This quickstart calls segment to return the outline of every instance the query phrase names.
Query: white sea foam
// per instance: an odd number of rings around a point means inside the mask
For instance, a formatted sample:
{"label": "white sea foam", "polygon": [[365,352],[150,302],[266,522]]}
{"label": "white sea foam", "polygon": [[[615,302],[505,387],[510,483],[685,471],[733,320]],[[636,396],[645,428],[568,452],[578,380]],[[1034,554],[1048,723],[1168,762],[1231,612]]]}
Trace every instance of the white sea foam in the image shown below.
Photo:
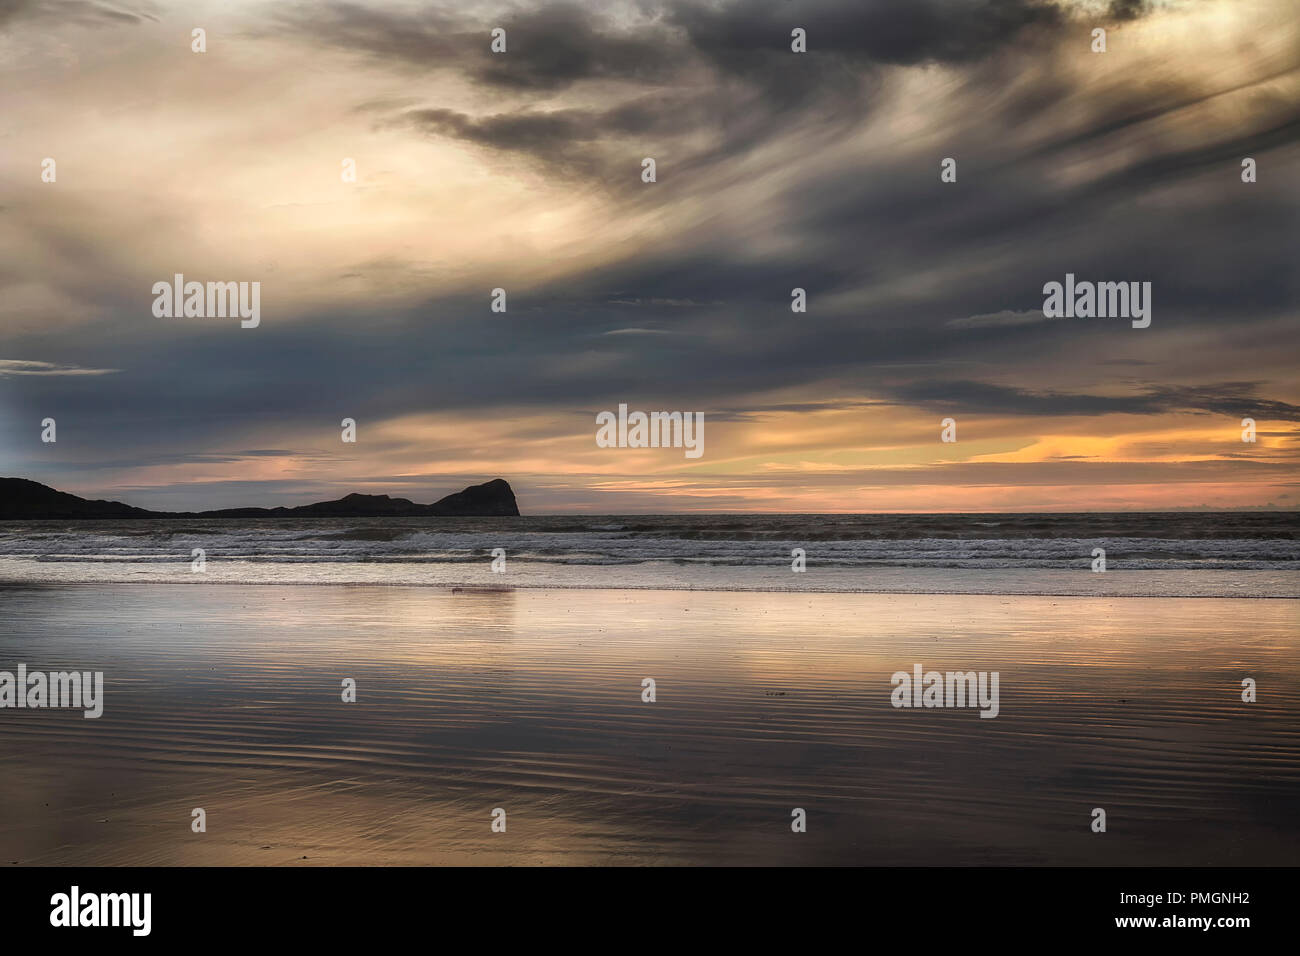
{"label": "white sea foam", "polygon": [[632,565],[595,565],[510,563],[506,574],[491,573],[487,559],[469,563],[312,562],[306,563],[252,561],[243,559],[209,559],[202,574],[174,562],[45,562],[22,558],[0,558],[0,584],[172,583],[179,584],[340,585],[376,585],[485,588],[562,588],[947,594],[1057,595],[1063,596],[1300,598],[1300,571],[1231,571],[1143,570],[1095,574],[1086,570],[934,568],[827,568],[796,575],[786,567],[683,565],[655,562]]}
{"label": "white sea foam", "polygon": [[[561,517],[494,519],[161,520],[0,525],[0,581],[31,583],[166,581],[181,583],[335,583],[458,586],[1095,595],[1295,597],[1300,590],[1300,553],[1296,515],[1276,514],[879,516],[851,515]],[[488,567],[494,547],[507,553],[506,574],[493,574]],[[791,552],[799,547],[807,553],[807,573],[791,573]],[[1106,550],[1107,573],[1092,573],[1092,550]],[[194,574],[189,567],[194,549],[205,552],[206,571]]]}

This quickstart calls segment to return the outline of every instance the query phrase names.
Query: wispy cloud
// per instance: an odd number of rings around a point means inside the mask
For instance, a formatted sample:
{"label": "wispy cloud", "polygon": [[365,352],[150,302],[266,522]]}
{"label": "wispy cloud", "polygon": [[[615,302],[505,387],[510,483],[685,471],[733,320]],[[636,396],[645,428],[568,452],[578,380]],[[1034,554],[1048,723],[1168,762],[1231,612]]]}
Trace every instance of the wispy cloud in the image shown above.
{"label": "wispy cloud", "polygon": [[101,368],[87,368],[71,365],[61,365],[53,363],[33,360],[0,359],[0,377],[13,376],[96,376],[117,373],[121,369]]}

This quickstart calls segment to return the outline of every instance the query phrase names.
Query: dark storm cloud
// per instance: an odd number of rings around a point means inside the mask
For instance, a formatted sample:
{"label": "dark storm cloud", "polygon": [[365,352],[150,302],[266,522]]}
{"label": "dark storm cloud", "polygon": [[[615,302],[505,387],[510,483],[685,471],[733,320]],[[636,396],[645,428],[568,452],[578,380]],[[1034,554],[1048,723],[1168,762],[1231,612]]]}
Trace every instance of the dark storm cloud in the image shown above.
{"label": "dark storm cloud", "polygon": [[[517,90],[555,91],[585,80],[661,81],[702,59],[731,74],[761,80],[775,91],[780,85],[769,75],[808,88],[810,68],[820,80],[846,65],[908,65],[925,62],[959,63],[978,59],[1017,39],[1025,29],[1061,24],[1066,18],[1056,4],[1042,0],[880,0],[854,3],[820,0],[792,6],[756,0],[718,4],[681,1],[661,7],[643,5],[644,16],[633,24],[614,18],[618,8],[564,3],[501,11],[426,8],[398,11],[351,3],[310,4],[280,11],[279,22],[320,42],[408,68],[432,70],[454,65],[482,84]],[[792,27],[806,29],[811,50],[832,63],[823,68],[805,65],[787,72],[781,68],[789,58]],[[497,26],[507,30],[507,56],[490,52],[489,31]]]}
{"label": "dark storm cloud", "polygon": [[[957,130],[943,154],[959,156],[959,182],[948,189],[935,188],[937,158],[923,164],[910,154],[874,167],[870,177],[852,169],[791,187],[782,197],[782,225],[797,237],[804,261],[786,255],[783,268],[813,265],[824,276],[839,275],[823,293],[915,270],[918,264],[965,258],[981,248],[1016,250],[1015,269],[1001,267],[954,280],[932,291],[920,314],[906,320],[929,323],[937,306],[953,310],[944,320],[967,341],[1008,341],[1022,332],[992,326],[1024,324],[1042,303],[1041,285],[1070,271],[1083,278],[1152,281],[1157,313],[1182,325],[1204,321],[1217,310],[1249,307],[1254,315],[1275,315],[1296,303],[1296,284],[1291,266],[1278,252],[1295,232],[1296,208],[1273,187],[1254,184],[1245,192],[1239,178],[1240,157],[1249,156],[1280,170],[1300,136],[1300,120],[1267,116],[1256,130],[1204,130],[1202,143],[1146,146],[1153,154],[1072,186],[1059,183],[1058,170],[1074,159],[1063,150],[1042,150],[1026,158]],[[1153,218],[1147,208],[1148,195],[1183,185],[1197,189],[1196,197]],[[1068,324],[1027,333],[1047,337],[1078,332]],[[1098,243],[1086,223],[1103,224],[1109,241]],[[986,318],[1004,313],[1025,318],[998,322]],[[895,316],[916,306],[901,302]],[[954,317],[986,316],[982,323]]]}
{"label": "dark storm cloud", "polygon": [[[517,9],[494,13],[462,7],[450,11],[426,8],[401,11],[350,3],[325,3],[300,6],[279,13],[281,23],[322,43],[372,57],[382,63],[419,71],[454,68],[484,85],[517,91],[558,91],[584,79],[653,80],[667,76],[680,62],[681,47],[662,26],[644,22],[635,32],[618,27],[597,12],[575,4],[548,4],[531,10]],[[506,30],[507,56],[492,53],[490,31],[498,27]]]}
{"label": "dark storm cloud", "polygon": [[671,20],[685,29],[692,46],[728,69],[747,75],[759,68],[755,51],[789,53],[793,26],[806,29],[809,49],[867,63],[910,65],[925,62],[961,62],[978,59],[1013,40],[1026,28],[1058,24],[1065,18],[1055,4],[1033,0],[879,0],[855,3],[815,0],[794,6],[755,0],[721,4],[679,2],[672,7]]}
{"label": "dark storm cloud", "polygon": [[[550,120],[527,106],[478,119],[436,107],[410,117],[426,129],[486,147],[530,154],[568,173],[610,179],[595,156],[576,156],[575,144],[638,132],[658,132],[675,139],[701,129],[720,135],[722,141],[678,163],[679,170],[738,154],[785,131],[784,120],[793,110],[816,110],[824,123],[847,127],[868,110],[875,68],[931,62],[959,64],[977,60],[1018,41],[1026,30],[1056,27],[1066,19],[1056,5],[1040,0],[881,0],[857,4],[824,0],[794,8],[755,0],[730,3],[676,2],[633,24],[614,23],[609,11],[569,3],[495,16],[481,13],[475,29],[465,27],[473,12],[397,12],[342,3],[300,8],[282,15],[283,22],[310,39],[406,69],[432,71],[449,69],[506,93],[550,93],[581,83],[617,80],[653,85],[656,92],[638,101],[606,110],[566,111]],[[808,31],[813,55],[792,56],[790,48],[792,23]],[[508,54],[491,54],[487,32],[495,25],[507,30]],[[673,84],[683,84],[689,92],[671,92]]]}
{"label": "dark storm cloud", "polygon": [[523,90],[556,90],[581,80],[609,78],[649,82],[665,79],[683,60],[669,33],[657,24],[644,24],[634,32],[625,32],[602,21],[592,9],[573,4],[555,4],[505,17],[497,24],[507,31],[511,59],[492,56],[474,73],[482,83]]}
{"label": "dark storm cloud", "polygon": [[[819,2],[796,9],[748,0],[728,4],[672,3],[655,19],[613,29],[600,11],[568,5],[515,14],[507,27],[512,44],[508,56],[492,55],[484,39],[489,17],[478,32],[458,32],[444,21],[441,30],[389,13],[338,4],[294,27],[321,42],[429,70],[454,67],[481,83],[512,91],[550,91],[582,81],[621,80],[652,83],[656,92],[628,105],[578,115],[571,111],[546,124],[527,106],[478,120],[437,109],[431,129],[486,147],[530,154],[566,173],[611,180],[615,177],[596,155],[579,155],[575,144],[650,131],[671,142],[704,130],[719,140],[676,159],[680,173],[739,155],[788,131],[788,119],[795,111],[818,118],[823,138],[850,130],[869,110],[879,68],[930,62],[964,65],[1018,42],[1027,30],[1056,28],[1066,20],[1055,4],[1033,0],[877,0],[867,3]],[[793,22],[813,36],[810,55],[793,56],[790,49]],[[687,92],[671,92],[676,83]]]}
{"label": "dark storm cloud", "polygon": [[1133,20],[1142,17],[1150,8],[1150,3],[1146,0],[1112,0],[1108,12],[1111,19],[1117,21]]}
{"label": "dark storm cloud", "polygon": [[[604,408],[615,398],[680,403],[708,410],[713,421],[752,421],[757,413],[846,410],[894,405],[987,414],[1059,416],[1196,412],[1279,421],[1300,421],[1300,408],[1262,394],[1257,382],[1233,382],[1201,387],[1140,387],[1119,395],[996,385],[960,378],[941,366],[946,354],[999,376],[1017,375],[1015,357],[1001,347],[965,355],[950,342],[936,345],[925,329],[904,330],[882,343],[868,327],[828,348],[822,331],[775,318],[766,337],[752,320],[738,338],[720,314],[721,333],[696,328],[699,318],[683,323],[680,335],[618,336],[592,347],[589,335],[616,317],[620,308],[600,301],[534,310],[523,296],[515,312],[484,322],[482,302],[438,303],[442,321],[430,324],[422,308],[399,325],[401,335],[356,337],[359,315],[321,315],[309,328],[266,321],[252,336],[192,326],[183,334],[160,341],[147,330],[119,329],[119,347],[132,356],[120,375],[24,379],[4,396],[20,427],[0,436],[12,451],[30,444],[31,424],[50,414],[60,420],[60,455],[104,455],[104,468],[125,464],[116,449],[130,448],[142,463],[209,462],[207,452],[174,450],[235,447],[248,430],[279,425],[309,449],[337,441],[338,419],[346,414],[368,423],[408,413],[490,412],[492,408]],[[874,401],[735,404],[735,392],[839,380],[840,388],[865,388],[880,397]],[[34,354],[65,347],[52,336],[22,343]],[[579,373],[563,371],[566,362],[587,354],[603,361]],[[1021,374],[1043,360],[1042,343],[1028,342]],[[658,324],[669,325],[684,310],[668,307],[656,314]],[[273,452],[227,452],[226,460]]]}
{"label": "dark storm cloud", "polygon": [[[1229,167],[1242,157],[1287,148],[1300,138],[1300,109],[1284,100],[1261,108],[1259,116],[1228,130],[1204,129],[1198,142],[1145,139],[1144,154],[1102,175],[1063,187],[1056,171],[1108,137],[1143,132],[1192,107],[1285,76],[1296,64],[1207,92],[1167,80],[1143,80],[1084,99],[1058,76],[1048,49],[1018,49],[1008,61],[1041,79],[1026,85],[1034,114],[1079,113],[1075,128],[1009,154],[1003,136],[1027,119],[1025,93],[999,97],[1008,67],[993,56],[1029,29],[1058,30],[1066,21],[1060,8],[1042,3],[882,2],[861,4],[821,3],[795,10],[750,1],[720,5],[676,4],[666,15],[676,34],[654,22],[648,42],[675,68],[702,59],[721,72],[723,79],[682,93],[666,87],[605,109],[538,109],[530,104],[477,117],[440,107],[408,110],[389,118],[431,135],[451,138],[612,188],[630,182],[629,166],[643,153],[671,154],[670,173],[676,189],[688,189],[764,144],[789,135],[788,118],[795,107],[818,120],[810,151],[854,130],[869,112],[874,72],[882,64],[955,63],[966,69],[965,95],[999,96],[984,107],[983,128],[953,129],[944,153],[961,157],[964,181],[977,177],[981,188],[935,189],[934,158],[922,165],[905,150],[893,162],[876,160],[870,177],[853,168],[786,188],[780,226],[801,241],[800,252],[755,268],[775,282],[778,270],[826,295],[913,267],[920,248],[935,256],[985,243],[1021,242],[1042,265],[1027,264],[1018,287],[998,282],[950,297],[958,315],[1025,311],[1037,287],[1064,267],[1112,272],[1120,260],[1161,286],[1161,306],[1202,306],[1225,298],[1223,247],[1234,250],[1232,295],[1249,288],[1252,307],[1277,310],[1294,300],[1293,286],[1274,256],[1250,253],[1291,226],[1294,212],[1262,195],[1224,195],[1217,220],[1221,243],[1192,247],[1187,237],[1200,230],[1174,230],[1158,240],[1139,204],[1145,192]],[[1081,242],[1075,227],[1081,215],[1127,222],[1122,233],[1142,240],[1140,253]],[[558,48],[603,43],[599,15],[583,14],[584,27],[569,29],[577,8],[566,7],[537,21],[567,35]],[[748,277],[725,283],[729,269],[714,256],[707,271],[712,287],[692,294],[735,302],[762,288]],[[797,21],[816,35],[816,56],[792,56],[788,48],[789,23]],[[846,258],[862,248],[864,224],[890,225],[871,261]],[[593,53],[564,75],[574,80],[613,76],[614,67],[595,69]],[[1044,238],[1065,232],[1077,248],[1063,249],[1052,263]],[[383,49],[390,30],[376,28],[359,39],[363,49]],[[357,34],[327,22],[314,28],[340,44]],[[495,60],[526,76],[535,66],[513,54]],[[1142,13],[1140,5],[1122,4],[1111,14],[1129,19]],[[411,40],[398,30],[388,48],[399,54]],[[661,288],[654,266],[643,277],[646,288]],[[363,16],[350,8],[336,8],[345,23]],[[624,192],[625,202],[645,204],[647,195]],[[551,83],[546,72],[535,82],[519,79],[520,87]],[[701,130],[711,134],[703,145],[691,137]],[[1200,210],[1170,214],[1194,221]]]}
{"label": "dark storm cloud", "polygon": [[527,110],[477,117],[446,109],[416,109],[404,111],[394,121],[431,135],[449,137],[495,150],[519,154],[540,162],[548,170],[586,177],[598,176],[613,182],[618,174],[612,171],[615,164],[627,165],[627,158],[612,159],[602,156],[604,142],[615,137],[643,137],[651,134],[677,136],[685,125],[700,121],[698,100],[658,94],[604,110],[579,109]]}

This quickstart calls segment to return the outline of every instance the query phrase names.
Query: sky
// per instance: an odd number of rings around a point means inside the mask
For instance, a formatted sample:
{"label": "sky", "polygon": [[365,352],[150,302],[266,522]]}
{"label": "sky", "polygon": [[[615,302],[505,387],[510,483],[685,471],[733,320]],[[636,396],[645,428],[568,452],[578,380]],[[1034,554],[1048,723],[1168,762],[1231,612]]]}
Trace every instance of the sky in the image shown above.
{"label": "sky", "polygon": [[[157,510],[293,505],[360,492],[429,500],[497,476],[511,481],[524,513],[1072,511],[1279,508],[1300,506],[1300,279],[1300,23],[1294,0],[1059,2],[1028,0],[740,0],[593,3],[195,2],[0,0],[0,473]],[[598,446],[596,415],[619,408],[703,413],[705,450]],[[1118,318],[1044,316],[1044,284],[1077,280],[1151,283],[1149,328]],[[258,326],[227,317],[157,316],[153,285],[185,280],[261,283]],[[492,29],[505,29],[506,52],[492,52]],[[1255,419],[1255,443],[1242,441],[1242,418]],[[356,442],[342,441],[342,419],[356,421]],[[806,312],[792,311],[794,288],[806,290]],[[1243,182],[1242,159],[1255,160],[1256,182]],[[791,50],[794,29],[805,31],[807,53]]]}

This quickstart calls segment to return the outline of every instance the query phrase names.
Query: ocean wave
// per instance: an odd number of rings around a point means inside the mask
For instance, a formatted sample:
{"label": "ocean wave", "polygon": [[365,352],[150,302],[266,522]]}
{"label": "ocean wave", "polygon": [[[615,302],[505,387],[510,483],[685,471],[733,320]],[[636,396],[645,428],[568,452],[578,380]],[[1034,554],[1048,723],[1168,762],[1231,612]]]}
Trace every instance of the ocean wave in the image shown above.
{"label": "ocean wave", "polygon": [[789,566],[728,566],[706,563],[647,562],[617,565],[585,565],[510,561],[503,573],[492,573],[487,559],[471,563],[254,561],[239,559],[209,559],[201,574],[182,562],[44,562],[30,558],[0,557],[0,585],[34,586],[95,584],[188,585],[329,585],[422,587],[500,592],[519,589],[666,590],[815,593],[974,594],[1111,597],[1154,597],[1300,598],[1300,574],[1293,570],[1247,570],[1220,568],[1210,574],[1202,570],[1142,569],[1093,574],[1086,566],[1071,569],[902,567],[898,566],[857,568],[810,565],[805,573],[792,573]]}
{"label": "ocean wave", "polygon": [[207,561],[240,561],[262,566],[387,564],[467,567],[488,562],[494,549],[504,549],[512,566],[609,568],[660,565],[679,568],[789,568],[795,549],[803,549],[809,569],[1089,570],[1095,548],[1105,549],[1108,571],[1294,571],[1300,569],[1300,537],[1295,534],[1296,516],[1289,513],[1193,514],[1168,515],[962,516],[935,515],[620,516],[475,519],[296,519],[9,523],[0,525],[0,558],[23,559],[43,566],[100,564],[108,566],[184,565],[201,548]]}

